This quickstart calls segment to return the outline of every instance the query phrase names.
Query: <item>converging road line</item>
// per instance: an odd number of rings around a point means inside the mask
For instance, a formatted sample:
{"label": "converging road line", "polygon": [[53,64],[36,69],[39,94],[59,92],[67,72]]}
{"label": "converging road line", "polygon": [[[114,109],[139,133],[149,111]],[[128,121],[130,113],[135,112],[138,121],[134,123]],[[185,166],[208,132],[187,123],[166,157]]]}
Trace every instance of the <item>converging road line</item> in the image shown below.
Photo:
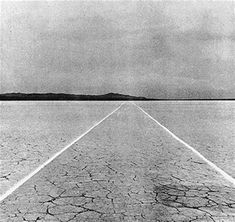
{"label": "converging road line", "polygon": [[150,118],[154,121],[161,127],[166,131],[175,139],[184,145],[198,156],[202,159],[215,170],[219,173],[227,180],[232,183],[235,188],[235,179],[228,174],[213,163],[204,157],[204,156],[191,146],[185,142],[168,129],[160,123],[155,119],[139,106],[133,102],[131,103],[133,104]]}
{"label": "converging road line", "polygon": [[124,102],[118,107],[106,116],[103,119],[96,123],[89,129],[73,141],[65,147],[58,152],[56,153],[49,159],[41,165],[38,167],[32,172],[24,178],[19,181],[8,190],[1,196],[0,197],[0,202],[2,201],[15,191],[17,189],[21,186],[32,177],[51,162],[65,151],[71,146],[87,134],[93,129],[97,126],[114,113],[121,108],[121,106],[126,102]]}

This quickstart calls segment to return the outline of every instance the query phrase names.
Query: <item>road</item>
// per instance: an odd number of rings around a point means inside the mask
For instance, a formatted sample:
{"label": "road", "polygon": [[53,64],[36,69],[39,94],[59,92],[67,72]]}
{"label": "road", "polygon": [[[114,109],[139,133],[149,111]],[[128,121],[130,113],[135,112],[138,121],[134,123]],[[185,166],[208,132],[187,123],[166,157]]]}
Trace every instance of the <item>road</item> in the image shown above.
{"label": "road", "polygon": [[92,101],[6,101],[4,102],[0,102],[0,195],[2,195],[18,181],[28,175],[32,171],[46,161],[52,156],[75,139],[93,126],[96,122],[109,114],[113,110],[122,103],[118,101],[111,102],[107,101],[102,102]]}
{"label": "road", "polygon": [[130,103],[126,103],[118,110],[85,135],[37,173],[1,202],[1,221],[106,221],[208,221],[235,221],[235,189],[232,184],[194,153],[178,141],[135,106]]}

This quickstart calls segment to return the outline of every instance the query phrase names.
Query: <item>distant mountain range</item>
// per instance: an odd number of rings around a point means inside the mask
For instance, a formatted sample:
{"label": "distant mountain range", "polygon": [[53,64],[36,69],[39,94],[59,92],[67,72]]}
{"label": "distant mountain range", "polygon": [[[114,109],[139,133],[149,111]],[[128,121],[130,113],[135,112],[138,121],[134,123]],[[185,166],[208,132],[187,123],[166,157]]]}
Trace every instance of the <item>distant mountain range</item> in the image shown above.
{"label": "distant mountain range", "polygon": [[78,95],[74,94],[54,93],[34,93],[30,94],[20,93],[8,93],[4,94],[0,94],[0,100],[99,100],[103,101],[108,100],[108,101],[117,100],[155,100],[143,97],[139,97],[114,93],[110,93],[102,95]]}
{"label": "distant mountain range", "polygon": [[235,99],[229,98],[224,98],[220,99],[214,98],[170,98],[162,99],[164,98],[157,99],[142,97],[127,95],[125,95],[117,93],[111,93],[100,95],[78,95],[74,94],[56,93],[7,93],[3,94],[0,94],[0,101],[6,100],[4,101],[31,100],[40,100],[44,101],[49,100],[58,100],[62,101],[65,100],[84,101],[88,100],[101,101],[106,101],[125,100],[129,100],[137,101],[135,100],[144,101],[152,100],[169,101],[167,100],[175,101],[200,100],[232,100],[234,101]]}

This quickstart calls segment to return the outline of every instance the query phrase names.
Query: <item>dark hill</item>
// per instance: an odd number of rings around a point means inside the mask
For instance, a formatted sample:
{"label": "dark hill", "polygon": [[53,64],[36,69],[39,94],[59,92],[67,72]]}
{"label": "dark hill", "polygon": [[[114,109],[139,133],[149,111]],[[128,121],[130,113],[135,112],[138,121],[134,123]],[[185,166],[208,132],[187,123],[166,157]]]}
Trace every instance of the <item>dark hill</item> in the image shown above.
{"label": "dark hill", "polygon": [[110,93],[102,95],[78,95],[74,94],[52,93],[34,93],[30,94],[20,93],[8,93],[4,94],[0,94],[0,100],[99,100],[103,101],[108,100],[108,101],[117,100],[151,100],[144,97],[139,97],[114,93]]}

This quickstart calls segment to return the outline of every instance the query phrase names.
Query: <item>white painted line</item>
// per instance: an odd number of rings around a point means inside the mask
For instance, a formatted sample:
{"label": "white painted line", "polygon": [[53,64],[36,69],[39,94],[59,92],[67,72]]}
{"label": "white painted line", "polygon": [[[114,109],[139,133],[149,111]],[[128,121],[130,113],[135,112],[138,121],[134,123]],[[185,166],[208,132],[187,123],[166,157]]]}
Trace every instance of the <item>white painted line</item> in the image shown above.
{"label": "white painted line", "polygon": [[49,159],[41,165],[38,167],[32,172],[24,178],[19,181],[8,190],[1,196],[0,197],[0,202],[2,201],[11,194],[17,189],[21,186],[32,177],[51,162],[65,151],[71,146],[87,134],[93,129],[97,126],[114,113],[121,108],[121,106],[125,103],[124,101],[121,105],[114,110],[101,120],[95,124],[89,129],[73,141],[65,147],[58,152],[56,153]]}
{"label": "white painted line", "polygon": [[166,131],[175,139],[181,143],[189,149],[199,157],[203,160],[215,170],[219,173],[227,180],[232,183],[235,188],[235,179],[224,171],[217,166],[213,163],[207,159],[195,149],[191,146],[185,142],[168,129],[160,123],[145,111],[143,109],[133,102],[132,102],[133,104],[150,118],[154,121],[161,127]]}

